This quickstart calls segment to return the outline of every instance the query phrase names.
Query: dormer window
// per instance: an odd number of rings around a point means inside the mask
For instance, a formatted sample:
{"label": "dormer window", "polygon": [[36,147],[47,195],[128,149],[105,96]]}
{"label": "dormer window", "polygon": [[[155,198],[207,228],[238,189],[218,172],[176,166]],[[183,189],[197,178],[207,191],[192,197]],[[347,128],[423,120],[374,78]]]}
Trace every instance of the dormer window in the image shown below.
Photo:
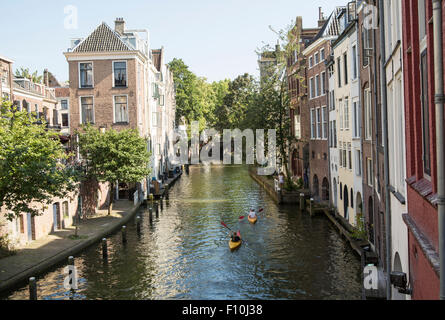
{"label": "dormer window", "polygon": [[117,62],[113,62],[113,67],[114,73],[113,71],[114,77],[114,87],[127,87],[127,63],[124,61],[121,61]]}

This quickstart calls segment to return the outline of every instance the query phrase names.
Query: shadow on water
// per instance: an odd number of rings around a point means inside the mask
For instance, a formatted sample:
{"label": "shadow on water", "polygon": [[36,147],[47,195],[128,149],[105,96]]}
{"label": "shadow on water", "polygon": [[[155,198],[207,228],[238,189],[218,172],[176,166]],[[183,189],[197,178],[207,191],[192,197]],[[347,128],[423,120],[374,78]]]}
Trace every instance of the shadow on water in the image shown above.
{"label": "shadow on water", "polygon": [[[122,244],[120,232],[108,239],[108,262],[103,261],[100,243],[88,249],[78,256],[75,263],[78,271],[79,287],[74,294],[64,288],[63,281],[67,275],[60,265],[38,279],[39,299],[201,299],[205,300],[220,299],[361,299],[360,262],[346,243],[336,232],[325,217],[310,217],[293,206],[280,207],[250,178],[246,167],[234,166],[216,167],[190,167],[190,175],[183,175],[171,190],[169,202],[165,204],[157,219],[153,212],[153,221],[150,225],[148,209],[141,209],[141,234],[137,234],[135,220],[127,225],[127,244]],[[237,251],[231,253],[228,247],[228,230],[222,227],[221,220],[231,228],[240,231],[245,242]],[[260,213],[258,223],[252,226],[246,219],[240,222],[237,217],[246,215],[250,208],[264,208],[264,212]],[[23,287],[4,298],[11,299],[28,299],[28,287]]]}

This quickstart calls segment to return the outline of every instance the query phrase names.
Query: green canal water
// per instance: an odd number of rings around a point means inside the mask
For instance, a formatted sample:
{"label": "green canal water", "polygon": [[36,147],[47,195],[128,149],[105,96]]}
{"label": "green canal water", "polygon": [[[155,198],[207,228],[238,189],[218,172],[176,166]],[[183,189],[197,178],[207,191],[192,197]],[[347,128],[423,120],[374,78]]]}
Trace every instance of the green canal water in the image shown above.
{"label": "green canal water", "polygon": [[[141,208],[142,232],[138,236],[134,220],[127,225],[128,244],[122,245],[121,234],[117,233],[109,238],[109,262],[104,263],[99,242],[74,258],[79,280],[78,289],[74,292],[65,289],[63,285],[66,274],[63,266],[56,267],[38,278],[38,299],[204,299],[361,299],[360,261],[353,253],[349,246],[337,233],[326,218],[322,216],[312,218],[306,213],[301,213],[296,206],[278,206],[257,183],[249,177],[247,166],[222,166],[218,167],[191,167],[189,175],[184,174],[170,191],[170,202],[164,204],[164,210],[150,223],[147,208]],[[240,230],[245,241],[238,251],[230,252],[228,246],[228,230],[222,227],[221,220],[235,230]],[[238,222],[238,216],[247,215],[249,208],[264,208],[256,225],[251,225],[246,221]],[[6,295],[3,299],[28,299],[28,286]]]}

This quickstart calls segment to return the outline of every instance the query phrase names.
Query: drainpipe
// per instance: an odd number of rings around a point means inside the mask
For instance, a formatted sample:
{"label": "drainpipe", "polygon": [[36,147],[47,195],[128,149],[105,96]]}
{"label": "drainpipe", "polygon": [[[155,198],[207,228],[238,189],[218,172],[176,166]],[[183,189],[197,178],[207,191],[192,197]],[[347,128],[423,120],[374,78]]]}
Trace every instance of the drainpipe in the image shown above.
{"label": "drainpipe", "polygon": [[440,268],[440,299],[445,300],[445,219],[445,170],[444,163],[445,159],[444,122],[444,105],[445,99],[443,87],[444,87],[443,70],[443,57],[442,10],[442,0],[432,0],[433,9],[434,45],[435,86],[436,122],[436,136],[437,158],[438,203],[439,233],[439,246]]}
{"label": "drainpipe", "polygon": [[382,115],[383,125],[384,153],[384,171],[385,193],[385,217],[386,239],[386,255],[387,277],[386,281],[387,283],[387,300],[391,300],[392,287],[391,286],[390,276],[392,268],[391,261],[392,263],[392,240],[391,217],[390,195],[389,166],[388,141],[388,130],[387,107],[387,82],[385,66],[386,57],[385,36],[384,4],[384,0],[379,0],[380,39],[380,49],[381,57],[380,62],[381,84]]}

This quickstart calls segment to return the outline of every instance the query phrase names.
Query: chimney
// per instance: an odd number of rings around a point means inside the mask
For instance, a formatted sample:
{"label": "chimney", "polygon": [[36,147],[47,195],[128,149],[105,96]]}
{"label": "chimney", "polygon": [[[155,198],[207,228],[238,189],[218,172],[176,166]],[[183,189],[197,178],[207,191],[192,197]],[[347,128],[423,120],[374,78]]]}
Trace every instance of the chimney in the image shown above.
{"label": "chimney", "polygon": [[48,88],[49,86],[49,74],[48,69],[44,69],[44,74],[43,72],[44,79],[44,83]]}
{"label": "chimney", "polygon": [[116,18],[115,23],[115,30],[118,34],[122,36],[124,34],[125,28],[125,22],[123,18]]}
{"label": "chimney", "polygon": [[318,26],[319,28],[323,27],[324,23],[325,25],[326,20],[322,11],[322,7],[319,7],[319,15]]}

